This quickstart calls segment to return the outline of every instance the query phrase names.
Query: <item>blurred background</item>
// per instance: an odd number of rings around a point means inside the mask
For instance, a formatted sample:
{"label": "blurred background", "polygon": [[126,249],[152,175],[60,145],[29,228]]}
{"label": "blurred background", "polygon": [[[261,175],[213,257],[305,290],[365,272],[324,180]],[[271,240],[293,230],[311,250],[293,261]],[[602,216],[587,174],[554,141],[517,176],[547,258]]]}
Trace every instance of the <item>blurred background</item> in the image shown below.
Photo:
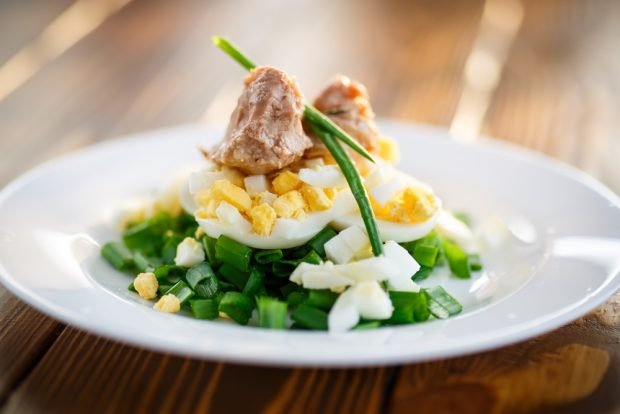
{"label": "blurred background", "polygon": [[187,122],[226,122],[241,87],[243,71],[211,44],[210,36],[219,33],[232,39],[257,61],[278,66],[297,77],[306,95],[311,98],[334,73],[344,73],[367,84],[377,115],[444,126],[461,140],[474,140],[479,132],[526,146],[579,166],[620,193],[620,116],[620,54],[616,43],[620,37],[620,0],[354,0],[246,1],[224,0],[0,0],[0,186],[35,164],[81,146],[125,134]]}

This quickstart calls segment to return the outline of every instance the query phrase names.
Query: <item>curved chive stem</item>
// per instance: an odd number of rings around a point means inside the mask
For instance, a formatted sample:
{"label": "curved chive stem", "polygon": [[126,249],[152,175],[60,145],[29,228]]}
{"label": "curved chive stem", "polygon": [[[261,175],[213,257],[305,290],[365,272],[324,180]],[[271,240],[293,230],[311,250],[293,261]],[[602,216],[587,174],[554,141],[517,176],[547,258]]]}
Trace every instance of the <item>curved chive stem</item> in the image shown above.
{"label": "curved chive stem", "polygon": [[[356,152],[373,163],[375,162],[372,156],[359,144],[345,132],[327,117],[315,108],[308,104],[304,104],[304,116],[312,125],[320,127],[331,133],[350,147]],[[212,36],[213,43],[237,62],[249,71],[257,66],[248,58],[234,45],[226,39],[219,36]]]}
{"label": "curved chive stem", "polygon": [[360,213],[366,229],[374,255],[379,257],[383,252],[383,245],[378,230],[373,211],[371,207],[367,193],[360,176],[352,161],[346,152],[340,144],[331,134],[312,125],[313,130],[329,150],[344,175],[358,206],[360,210]]}

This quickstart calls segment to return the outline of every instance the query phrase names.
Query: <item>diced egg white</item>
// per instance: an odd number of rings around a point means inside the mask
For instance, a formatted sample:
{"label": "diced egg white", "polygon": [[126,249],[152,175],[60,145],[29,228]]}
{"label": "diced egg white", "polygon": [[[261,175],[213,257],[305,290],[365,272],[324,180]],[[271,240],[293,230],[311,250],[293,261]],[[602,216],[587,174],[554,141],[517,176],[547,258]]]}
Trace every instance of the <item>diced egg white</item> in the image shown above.
{"label": "diced egg white", "polygon": [[414,282],[413,282],[411,278],[420,268],[420,266],[407,250],[391,239],[384,244],[384,254],[394,265],[394,269],[387,278],[390,288],[394,290],[416,292],[420,290],[419,286]]}
{"label": "diced egg white", "polygon": [[468,253],[476,253],[479,249],[478,244],[471,229],[448,211],[442,210],[439,215],[436,226],[436,231],[441,235],[457,243],[462,249]]}
{"label": "diced egg white", "polygon": [[304,168],[300,169],[298,175],[301,181],[313,186],[323,188],[343,187],[347,185],[346,179],[339,168],[333,165],[329,165],[316,168]]}
{"label": "diced egg white", "polygon": [[341,231],[341,232],[336,236],[329,240],[325,245],[325,251],[328,259],[338,264],[347,263],[351,261],[355,256],[369,245],[369,241],[368,237],[362,228],[358,226],[351,226]]}
{"label": "diced egg white", "polygon": [[244,177],[244,184],[246,192],[251,196],[260,193],[269,191],[269,184],[265,175],[255,175],[251,176]]}
{"label": "diced egg white", "polygon": [[186,237],[177,247],[177,250],[175,258],[175,263],[177,266],[190,267],[202,262],[205,260],[205,256],[204,251],[201,244],[196,240],[190,237]]}
{"label": "diced egg white", "polygon": [[378,282],[374,281],[368,281],[359,283],[352,287],[354,300],[360,315],[363,318],[373,320],[381,320],[390,318],[393,308],[391,301],[387,292],[382,288]]}
{"label": "diced egg white", "polygon": [[355,282],[351,279],[341,275],[328,268],[316,266],[306,270],[302,275],[302,282],[303,286],[309,289],[331,289],[338,290],[351,285]]}
{"label": "diced egg white", "polygon": [[222,201],[216,209],[215,212],[219,221],[225,224],[231,225],[237,227],[240,231],[245,232],[249,232],[251,229],[251,225],[242,215],[237,208],[226,202]]}
{"label": "diced egg white", "polygon": [[353,289],[348,289],[340,295],[332,307],[328,315],[328,328],[330,332],[345,332],[357,325],[360,319],[360,315],[355,302]]}

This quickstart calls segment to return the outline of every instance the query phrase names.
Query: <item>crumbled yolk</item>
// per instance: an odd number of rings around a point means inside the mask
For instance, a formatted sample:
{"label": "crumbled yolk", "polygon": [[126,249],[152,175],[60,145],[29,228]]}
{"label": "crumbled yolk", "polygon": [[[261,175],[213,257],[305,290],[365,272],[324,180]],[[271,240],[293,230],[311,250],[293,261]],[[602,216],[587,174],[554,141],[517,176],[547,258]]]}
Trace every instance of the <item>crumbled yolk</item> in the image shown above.
{"label": "crumbled yolk", "polygon": [[261,204],[265,203],[269,205],[272,205],[275,200],[277,199],[277,195],[274,194],[270,192],[264,191],[266,192],[261,192],[254,195],[252,200],[253,202],[253,206],[257,206]]}
{"label": "crumbled yolk", "polygon": [[141,297],[148,300],[154,299],[157,296],[158,282],[153,272],[148,272],[146,273],[141,273],[136,276],[133,283],[136,290]]}
{"label": "crumbled yolk", "polygon": [[154,309],[162,312],[171,313],[177,313],[180,309],[180,301],[175,295],[171,294],[166,294],[160,298],[158,302],[155,303]]}
{"label": "crumbled yolk", "polygon": [[392,139],[388,137],[382,136],[377,140],[378,146],[377,153],[381,158],[393,164],[397,163],[400,157],[397,143]]}
{"label": "crumbled yolk", "polygon": [[339,191],[338,188],[332,187],[327,187],[329,188],[324,188],[323,190],[326,195],[330,200],[334,200],[335,196],[337,195]]}
{"label": "crumbled yolk", "polygon": [[304,199],[299,191],[294,190],[286,193],[278,197],[273,203],[273,207],[278,217],[287,218],[301,218],[301,214],[299,210],[303,212],[306,207]]}
{"label": "crumbled yolk", "polygon": [[226,201],[242,212],[248,211],[252,206],[252,202],[251,198],[244,189],[231,183],[230,181],[224,180],[216,180],[211,189],[213,194],[213,198],[218,201]]}
{"label": "crumbled yolk", "polygon": [[266,236],[270,235],[272,231],[275,224],[277,215],[275,209],[268,204],[264,203],[259,205],[252,208],[249,213],[250,217],[252,221],[252,229],[257,235]]}
{"label": "crumbled yolk", "polygon": [[274,190],[277,195],[282,195],[290,191],[299,189],[303,182],[299,179],[298,175],[290,171],[287,170],[282,172],[272,181],[272,185]]}
{"label": "crumbled yolk", "polygon": [[425,221],[431,217],[435,212],[437,208],[434,197],[432,194],[426,192],[422,189],[413,187],[409,187],[397,194],[384,205],[377,202],[374,198],[370,197],[371,205],[377,217],[384,220],[403,223],[417,223]]}
{"label": "crumbled yolk", "polygon": [[322,211],[327,209],[331,207],[333,203],[331,199],[326,195],[324,189],[304,184],[301,188],[300,191],[305,201],[309,207],[310,211]]}

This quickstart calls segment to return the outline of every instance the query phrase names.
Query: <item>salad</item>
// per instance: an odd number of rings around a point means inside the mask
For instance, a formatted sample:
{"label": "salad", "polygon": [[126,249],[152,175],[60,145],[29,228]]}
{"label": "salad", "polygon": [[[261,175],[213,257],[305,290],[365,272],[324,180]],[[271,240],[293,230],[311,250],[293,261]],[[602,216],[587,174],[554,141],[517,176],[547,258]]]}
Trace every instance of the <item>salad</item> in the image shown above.
{"label": "salad", "polygon": [[448,212],[430,186],[395,168],[400,154],[396,143],[379,132],[365,86],[344,76],[335,77],[310,105],[305,104],[297,82],[278,68],[255,65],[226,39],[214,37],[215,44],[250,71],[222,141],[212,148],[202,150],[206,162],[143,208],[125,216],[121,240],[104,243],[100,254],[115,268],[133,275],[129,289],[152,303],[154,310],[171,313],[181,312],[199,319],[229,319],[239,324],[274,329],[305,329],[335,332],[423,322],[430,319],[444,319],[462,312],[462,305],[439,285],[422,289],[416,282],[432,277],[436,269],[445,269],[454,277],[466,279],[482,268],[475,241],[465,216]]}

